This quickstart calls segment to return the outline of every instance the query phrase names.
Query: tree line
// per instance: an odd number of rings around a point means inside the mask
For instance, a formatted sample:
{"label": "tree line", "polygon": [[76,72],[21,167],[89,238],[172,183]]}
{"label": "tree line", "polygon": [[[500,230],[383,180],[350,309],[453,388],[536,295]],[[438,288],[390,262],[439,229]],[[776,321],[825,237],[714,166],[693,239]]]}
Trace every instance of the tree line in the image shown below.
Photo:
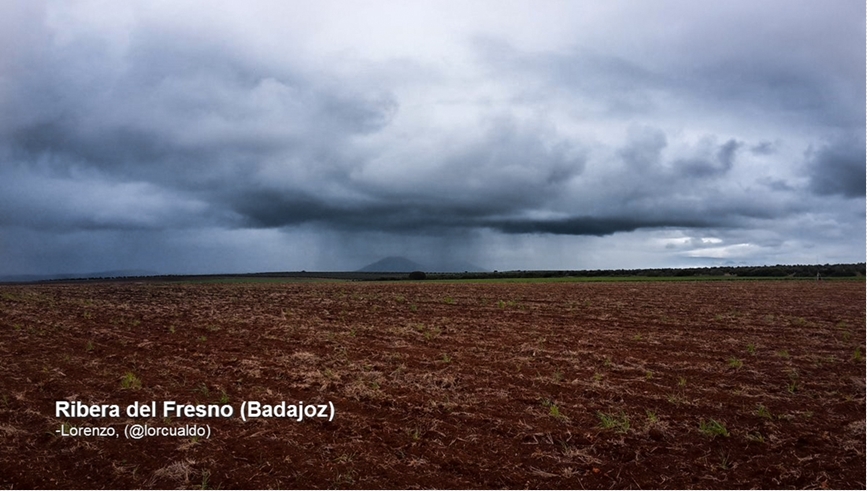
{"label": "tree line", "polygon": [[800,265],[749,266],[723,266],[679,268],[622,269],[610,270],[599,269],[595,270],[560,270],[484,272],[444,273],[426,275],[431,279],[445,278],[458,279],[519,278],[593,277],[688,277],[693,276],[712,277],[717,276],[801,278],[829,277],[827,278],[865,277],[865,263],[848,264]]}

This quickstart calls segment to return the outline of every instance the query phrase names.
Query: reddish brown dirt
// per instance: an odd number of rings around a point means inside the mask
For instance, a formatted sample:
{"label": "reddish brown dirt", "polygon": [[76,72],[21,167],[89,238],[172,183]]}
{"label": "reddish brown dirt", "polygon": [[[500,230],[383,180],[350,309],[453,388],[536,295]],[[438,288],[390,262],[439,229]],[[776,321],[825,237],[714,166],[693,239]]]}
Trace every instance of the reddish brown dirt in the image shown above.
{"label": "reddish brown dirt", "polygon": [[[460,284],[425,283],[123,284],[0,286],[0,486],[8,488],[611,488],[865,488],[865,284],[857,281],[729,281],[715,282]],[[68,400],[125,406],[133,402],[166,401],[218,404],[223,399],[236,409],[231,419],[56,418],[55,401]],[[63,425],[122,427],[133,422],[162,426],[211,424],[212,438],[156,437],[146,439],[62,437],[55,432]],[[334,402],[334,422],[261,419],[244,422],[236,415],[243,400],[267,403]],[[729,436],[701,431],[713,420],[724,426]],[[133,374],[141,383],[123,387],[126,374]]]}

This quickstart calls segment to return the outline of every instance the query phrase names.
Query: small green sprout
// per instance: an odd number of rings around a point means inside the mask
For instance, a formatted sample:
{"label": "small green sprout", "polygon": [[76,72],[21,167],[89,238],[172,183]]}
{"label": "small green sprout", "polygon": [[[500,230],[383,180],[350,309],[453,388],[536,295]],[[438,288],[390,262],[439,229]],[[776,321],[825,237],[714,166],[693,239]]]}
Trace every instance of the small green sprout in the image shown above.
{"label": "small green sprout", "polygon": [[132,372],[127,372],[121,380],[121,384],[122,388],[136,390],[141,388],[142,384],[140,379]]}
{"label": "small green sprout", "polygon": [[630,427],[629,419],[622,411],[619,417],[601,412],[597,412],[597,416],[600,420],[600,427],[603,429],[613,429],[619,433],[626,433]]}
{"label": "small green sprout", "polygon": [[706,421],[702,420],[699,427],[700,431],[707,436],[714,438],[717,436],[729,437],[730,433],[723,424],[713,419]]}

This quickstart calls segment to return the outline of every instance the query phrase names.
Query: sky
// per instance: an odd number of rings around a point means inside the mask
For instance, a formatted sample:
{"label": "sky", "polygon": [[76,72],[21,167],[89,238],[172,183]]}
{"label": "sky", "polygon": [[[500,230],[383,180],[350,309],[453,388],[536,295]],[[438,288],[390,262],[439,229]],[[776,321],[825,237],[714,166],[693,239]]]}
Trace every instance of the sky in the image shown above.
{"label": "sky", "polygon": [[47,274],[139,269],[168,274],[354,270],[387,256],[403,256],[430,266],[465,260],[489,270],[538,269],[611,269],[864,262],[865,250],[865,2],[861,1],[440,1],[23,1],[0,1],[0,274]]}

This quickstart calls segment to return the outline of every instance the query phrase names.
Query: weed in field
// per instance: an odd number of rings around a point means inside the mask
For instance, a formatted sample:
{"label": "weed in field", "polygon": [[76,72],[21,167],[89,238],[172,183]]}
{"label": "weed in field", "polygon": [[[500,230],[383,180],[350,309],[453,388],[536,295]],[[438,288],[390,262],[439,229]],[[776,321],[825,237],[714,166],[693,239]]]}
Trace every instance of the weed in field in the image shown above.
{"label": "weed in field", "polygon": [[174,324],[171,324],[169,327],[169,331],[172,335],[173,334],[176,332],[176,328]]}
{"label": "weed in field", "polygon": [[430,329],[425,333],[425,337],[428,341],[438,336],[441,332],[440,328],[436,327],[434,327]]}
{"label": "weed in field", "polygon": [[740,369],[743,365],[743,362],[739,359],[734,357],[730,357],[732,358],[729,358],[728,363],[729,367],[736,369]]}
{"label": "weed in field", "polygon": [[687,398],[682,395],[678,394],[670,394],[665,398],[668,402],[676,406],[679,406],[683,404],[687,404],[689,402]]}
{"label": "weed in field", "polygon": [[701,420],[699,427],[701,433],[714,439],[717,436],[729,437],[730,433],[723,424],[713,419],[711,419],[708,421]]}
{"label": "weed in field", "polygon": [[92,341],[87,341],[86,345],[85,346],[85,351],[88,352],[88,353],[93,351],[94,347]]}
{"label": "weed in field", "polygon": [[788,359],[790,356],[787,350],[779,350],[775,353],[777,357],[784,359]]}
{"label": "weed in field", "polygon": [[443,353],[441,359],[444,363],[451,363],[452,359],[447,353]]}
{"label": "weed in field", "polygon": [[687,385],[687,381],[685,377],[679,377],[678,382],[678,387],[684,387]]}
{"label": "weed in field", "polygon": [[756,345],[753,343],[751,343],[747,345],[747,352],[751,355],[755,356],[756,352]]}
{"label": "weed in field", "polygon": [[419,441],[421,438],[421,433],[420,428],[416,427],[410,430],[408,428],[407,433],[413,441]]}
{"label": "weed in field", "polygon": [[125,389],[130,389],[135,390],[140,389],[142,385],[141,381],[135,374],[131,372],[127,372],[121,380],[121,387]]}
{"label": "weed in field", "polygon": [[[67,422],[63,422],[61,425],[61,431],[59,434],[68,434],[75,428],[77,428],[75,426]],[[48,434],[56,437],[58,434],[54,432],[48,431]]]}
{"label": "weed in field", "polygon": [[3,300],[16,301],[20,299],[18,296],[8,292],[3,292],[0,296]]}
{"label": "weed in field", "polygon": [[864,360],[865,359],[860,346],[857,346],[853,354],[852,359],[857,362],[863,362]]}
{"label": "weed in field", "polygon": [[789,381],[787,384],[787,391],[792,394],[796,393],[799,389],[799,375],[796,370],[792,370],[789,374]]}
{"label": "weed in field", "polygon": [[562,419],[564,417],[560,412],[559,408],[556,404],[552,404],[549,409],[549,415],[558,419]]}
{"label": "weed in field", "polygon": [[448,297],[445,297],[444,301],[446,304],[453,305],[455,302],[454,298],[450,296],[446,296]]}
{"label": "weed in field", "polygon": [[203,472],[202,470],[202,481],[200,487],[201,490],[209,489],[209,485],[208,483],[210,475],[210,473],[208,470],[204,470]]}
{"label": "weed in field", "polygon": [[719,455],[720,455],[720,461],[719,468],[722,470],[726,470],[730,469],[731,465],[730,458],[728,452],[723,452],[721,451]]}
{"label": "weed in field", "polygon": [[597,412],[597,416],[600,420],[600,427],[603,429],[613,429],[619,433],[626,433],[630,427],[630,423],[628,417],[621,411],[619,417],[601,412]]}
{"label": "weed in field", "polygon": [[206,399],[210,394],[208,386],[203,382],[198,385],[195,390],[193,391],[201,393]]}
{"label": "weed in field", "polygon": [[411,304],[410,305],[410,311],[413,312],[417,312],[418,310],[417,304],[413,303]]}
{"label": "weed in field", "polygon": [[757,432],[753,432],[755,433],[748,433],[746,436],[747,440],[758,443],[765,443],[765,439],[764,436]]}
{"label": "weed in field", "polygon": [[353,462],[355,459],[356,455],[355,451],[350,453],[346,453],[342,454],[338,457],[335,460],[336,463],[341,464],[349,464]]}
{"label": "weed in field", "polygon": [[610,358],[606,356],[604,359],[603,364],[603,366],[607,368],[611,366],[612,364],[612,362]]}
{"label": "weed in field", "polygon": [[228,404],[230,400],[230,399],[225,390],[221,390],[221,396],[219,400],[220,404]]}
{"label": "weed in field", "polygon": [[643,338],[641,334],[640,333],[635,335],[632,338],[633,341],[641,341]]}
{"label": "weed in field", "polygon": [[649,370],[647,372],[646,370],[645,376],[646,380],[651,380],[653,377],[653,372]]}
{"label": "weed in field", "polygon": [[565,419],[565,417],[560,411],[559,406],[551,400],[546,398],[541,401],[542,406],[548,408],[549,411],[548,414],[553,417],[557,419]]}
{"label": "weed in field", "polygon": [[558,383],[562,381],[563,380],[563,376],[562,372],[558,371],[555,371],[552,377],[554,383]]}
{"label": "weed in field", "polygon": [[348,473],[340,473],[335,477],[333,485],[333,489],[341,489],[353,486],[355,483],[355,477],[354,479],[355,472],[351,469]]}
{"label": "weed in field", "polygon": [[203,343],[207,341],[207,336],[203,335],[202,335],[198,337],[198,341]]}
{"label": "weed in field", "polygon": [[657,423],[659,420],[657,415],[654,411],[646,410],[646,415],[650,423],[653,424]]}
{"label": "weed in field", "polygon": [[439,328],[435,326],[433,327],[429,327],[422,323],[420,323],[415,326],[416,330],[423,335],[426,340],[431,340],[437,337],[441,332]]}
{"label": "weed in field", "polygon": [[759,404],[757,407],[756,412],[757,416],[762,417],[760,418],[772,419],[773,417],[770,412],[763,404]]}
{"label": "weed in field", "polygon": [[842,337],[844,342],[849,342],[849,341],[851,338],[851,332],[847,330],[843,332]]}
{"label": "weed in field", "polygon": [[595,372],[593,378],[594,382],[599,383],[603,380],[603,376],[601,373],[597,372]]}

